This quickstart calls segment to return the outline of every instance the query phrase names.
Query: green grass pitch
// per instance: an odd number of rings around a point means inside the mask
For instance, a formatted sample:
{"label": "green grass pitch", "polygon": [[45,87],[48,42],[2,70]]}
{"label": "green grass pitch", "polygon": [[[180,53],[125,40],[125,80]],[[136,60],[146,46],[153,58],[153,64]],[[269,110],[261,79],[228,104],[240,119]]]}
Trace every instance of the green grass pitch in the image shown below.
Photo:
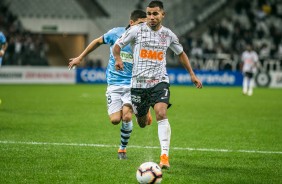
{"label": "green grass pitch", "polygon": [[[138,127],[134,117],[134,127],[127,151],[128,160],[117,160],[117,151],[120,140],[120,125],[114,126],[109,121],[106,108],[105,85],[0,85],[0,98],[2,102],[0,106],[0,183],[6,184],[25,183],[89,183],[130,184],[137,183],[135,176],[136,170],[141,163],[148,161],[159,162],[160,149],[157,134],[157,126],[155,118],[152,125],[142,129]],[[171,169],[163,171],[163,184],[214,183],[282,183],[282,89],[256,88],[252,97],[242,95],[240,87],[206,87],[200,90],[187,86],[171,86],[171,98],[172,108],[168,110],[168,116],[172,131],[170,158]]]}

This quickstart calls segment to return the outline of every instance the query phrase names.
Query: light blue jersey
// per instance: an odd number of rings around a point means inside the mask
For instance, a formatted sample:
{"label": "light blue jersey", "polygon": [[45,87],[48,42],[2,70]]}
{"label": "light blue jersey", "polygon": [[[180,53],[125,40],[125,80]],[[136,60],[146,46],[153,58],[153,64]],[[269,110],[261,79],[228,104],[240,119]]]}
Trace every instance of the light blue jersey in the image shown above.
{"label": "light blue jersey", "polygon": [[128,45],[121,50],[121,54],[120,55],[124,65],[124,67],[123,71],[116,71],[115,66],[115,62],[113,54],[112,48],[117,39],[126,31],[126,27],[118,27],[110,30],[106,33],[103,36],[103,40],[105,44],[109,44],[110,46],[110,55],[109,62],[107,67],[106,76],[108,85],[115,85],[119,86],[124,85],[130,85],[132,76],[133,56],[132,50],[130,46],[131,45]]}
{"label": "light blue jersey", "polygon": [[[6,42],[6,38],[2,32],[0,32],[0,51],[2,48],[2,44],[3,46]],[[0,57],[0,67],[2,63],[2,57]]]}

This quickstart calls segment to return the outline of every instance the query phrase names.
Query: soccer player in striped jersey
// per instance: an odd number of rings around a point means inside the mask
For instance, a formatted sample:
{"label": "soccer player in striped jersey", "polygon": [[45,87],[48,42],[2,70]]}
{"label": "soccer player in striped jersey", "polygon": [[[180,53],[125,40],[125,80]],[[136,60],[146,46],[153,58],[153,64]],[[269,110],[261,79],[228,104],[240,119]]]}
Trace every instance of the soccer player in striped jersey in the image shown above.
{"label": "soccer player in striped jersey", "polygon": [[246,48],[246,49],[242,54],[243,69],[243,76],[244,74],[243,81],[243,85],[242,83],[243,89],[243,94],[246,95],[250,96],[253,94],[254,82],[254,74],[255,74],[258,61],[258,57],[257,53],[253,50],[251,45],[247,45]]}
{"label": "soccer player in striped jersey", "polygon": [[106,75],[108,87],[106,93],[108,113],[111,122],[115,125],[119,124],[122,120],[121,131],[121,143],[118,152],[118,159],[127,159],[126,152],[126,147],[128,143],[132,130],[133,126],[132,119],[132,107],[130,90],[130,86],[132,75],[132,66],[133,58],[132,51],[130,46],[124,47],[121,52],[121,56],[124,63],[124,71],[115,71],[115,62],[114,58],[112,54],[112,47],[117,39],[125,32],[127,28],[136,24],[146,21],[146,13],[141,10],[136,10],[131,13],[129,24],[129,27],[117,27],[110,30],[102,36],[98,38],[93,40],[82,53],[78,57],[70,59],[69,68],[78,65],[83,59],[87,55],[103,44],[108,44],[110,47],[110,56],[107,68]]}
{"label": "soccer player in striped jersey", "polygon": [[2,59],[5,53],[7,46],[6,38],[4,34],[1,32],[0,33],[0,68],[2,64]]}
{"label": "soccer player in striped jersey", "polygon": [[146,115],[151,105],[155,112],[158,125],[158,135],[161,147],[160,166],[162,168],[169,168],[170,166],[168,158],[171,134],[171,130],[167,115],[167,110],[171,104],[169,102],[170,95],[169,84],[169,78],[166,69],[166,52],[169,47],[175,54],[179,56],[180,61],[189,73],[192,81],[196,86],[198,88],[202,88],[202,83],[196,76],[193,71],[188,58],[184,51],[176,35],[169,29],[163,26],[161,23],[165,15],[162,1],[151,1],[146,9],[147,17],[147,22],[132,27],[125,32],[122,37],[117,40],[113,49],[116,62],[115,66],[118,71],[125,69],[125,65],[120,56],[120,50],[130,44],[133,50],[134,61],[133,62],[133,69],[131,95],[134,113],[136,114],[138,124],[142,128],[146,126],[147,117]]}

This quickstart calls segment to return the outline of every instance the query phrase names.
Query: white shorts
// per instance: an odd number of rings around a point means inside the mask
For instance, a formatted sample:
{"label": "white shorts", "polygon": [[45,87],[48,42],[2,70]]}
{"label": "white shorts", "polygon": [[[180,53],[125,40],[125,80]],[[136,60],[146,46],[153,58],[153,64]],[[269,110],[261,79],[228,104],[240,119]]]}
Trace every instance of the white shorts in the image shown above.
{"label": "white shorts", "polygon": [[107,102],[108,115],[110,115],[123,109],[121,108],[126,104],[132,106],[131,99],[131,97],[130,86],[119,86],[109,85],[107,88],[106,94]]}

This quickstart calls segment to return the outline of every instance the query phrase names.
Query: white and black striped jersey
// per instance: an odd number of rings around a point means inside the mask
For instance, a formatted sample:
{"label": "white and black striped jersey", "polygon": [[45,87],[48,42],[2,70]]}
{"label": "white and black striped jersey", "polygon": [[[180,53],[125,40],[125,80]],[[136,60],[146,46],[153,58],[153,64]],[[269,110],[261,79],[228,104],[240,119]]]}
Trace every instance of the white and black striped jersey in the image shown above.
{"label": "white and black striped jersey", "polygon": [[134,57],[133,66],[133,71],[131,84],[132,88],[148,88],[152,87],[161,82],[169,82],[168,75],[166,69],[166,52],[169,47],[177,56],[183,52],[183,48],[178,39],[176,35],[169,29],[163,26],[157,31],[152,30],[146,23],[143,23],[138,25],[134,26],[127,30],[116,42],[121,48],[125,47],[126,45],[130,43],[132,48]]}
{"label": "white and black striped jersey", "polygon": [[244,51],[242,54],[242,58],[241,58],[243,62],[243,72],[248,72],[255,73],[256,69],[256,64],[254,64],[258,62],[258,56],[256,52],[254,51]]}

